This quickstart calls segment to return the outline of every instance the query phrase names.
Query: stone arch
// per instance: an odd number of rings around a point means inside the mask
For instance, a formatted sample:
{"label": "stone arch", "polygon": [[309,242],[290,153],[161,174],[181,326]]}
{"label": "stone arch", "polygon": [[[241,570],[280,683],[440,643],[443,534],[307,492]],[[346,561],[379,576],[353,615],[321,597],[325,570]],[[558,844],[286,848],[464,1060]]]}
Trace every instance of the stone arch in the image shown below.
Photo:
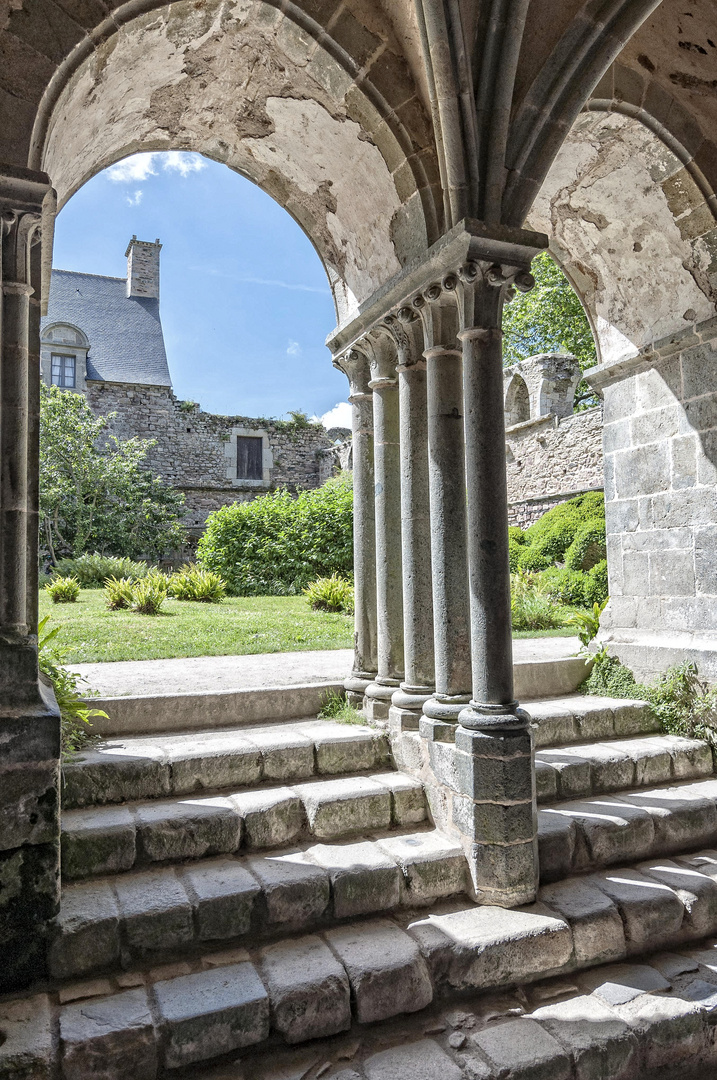
{"label": "stone arch", "polygon": [[507,428],[528,421],[531,417],[530,396],[527,383],[520,373],[514,371],[510,378],[505,391],[505,423]]}
{"label": "stone arch", "polygon": [[[86,349],[90,348],[90,342],[85,333],[78,327],[73,324],[66,322],[57,322],[45,327],[41,335],[41,339],[42,343],[53,344],[65,344],[82,347]],[[69,334],[63,335],[62,331],[69,331]]]}
{"label": "stone arch", "polygon": [[313,242],[329,275],[340,323],[350,317],[358,305],[436,238],[440,216],[434,204],[430,128],[409,75],[391,86],[380,80],[380,56],[390,57],[386,41],[364,42],[366,53],[361,62],[292,4],[239,0],[230,10],[216,2],[200,5],[178,0],[167,5],[146,4],[141,12],[128,3],[113,16],[99,47],[75,51],[56,73],[41,105],[34,133],[30,164],[49,173],[62,204],[92,175],[129,154],[144,150],[194,150],[226,165],[257,183],[293,216]]}

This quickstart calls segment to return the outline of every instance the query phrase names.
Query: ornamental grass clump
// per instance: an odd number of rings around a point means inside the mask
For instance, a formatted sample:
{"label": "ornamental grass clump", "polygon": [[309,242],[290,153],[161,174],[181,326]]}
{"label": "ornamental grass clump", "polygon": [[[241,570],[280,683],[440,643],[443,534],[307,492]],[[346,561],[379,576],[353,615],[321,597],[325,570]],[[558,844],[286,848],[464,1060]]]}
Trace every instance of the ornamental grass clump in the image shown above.
{"label": "ornamental grass clump", "polygon": [[220,575],[212,571],[203,569],[195,564],[188,564],[170,576],[168,584],[168,594],[177,600],[210,603],[219,603],[226,597],[226,584]]}
{"label": "ornamental grass clump", "polygon": [[72,603],[77,601],[80,593],[80,584],[76,577],[71,576],[67,577],[58,577],[49,583],[45,585],[45,590],[50,596],[54,604],[63,603]]}
{"label": "ornamental grass clump", "polygon": [[565,617],[561,607],[549,593],[547,585],[542,580],[540,574],[524,570],[511,575],[511,613],[513,630],[522,631],[537,631],[557,628],[564,625]]}
{"label": "ornamental grass clump", "polygon": [[167,597],[168,581],[166,575],[156,572],[133,584],[131,609],[138,614],[154,615],[158,614],[164,601]]}
{"label": "ornamental grass clump", "polygon": [[104,589],[107,606],[111,610],[118,610],[127,609],[131,607],[133,600],[133,588],[135,583],[129,578],[124,577],[122,578],[110,577],[106,580]]}
{"label": "ornamental grass clump", "polygon": [[79,691],[79,684],[82,680],[78,674],[66,670],[61,664],[62,655],[49,647],[60,631],[61,627],[57,627],[44,636],[43,632],[50,616],[46,616],[38,625],[38,653],[40,674],[52,685],[60,712],[61,724],[61,751],[64,759],[71,758],[73,754],[96,738],[89,729],[92,717],[107,718],[107,714],[101,710],[91,708],[86,698],[92,695],[92,691],[84,695]]}
{"label": "ornamental grass clump", "polygon": [[341,612],[352,615],[354,608],[354,588],[352,582],[335,573],[329,577],[318,578],[304,589],[303,592],[312,609],[330,612]]}

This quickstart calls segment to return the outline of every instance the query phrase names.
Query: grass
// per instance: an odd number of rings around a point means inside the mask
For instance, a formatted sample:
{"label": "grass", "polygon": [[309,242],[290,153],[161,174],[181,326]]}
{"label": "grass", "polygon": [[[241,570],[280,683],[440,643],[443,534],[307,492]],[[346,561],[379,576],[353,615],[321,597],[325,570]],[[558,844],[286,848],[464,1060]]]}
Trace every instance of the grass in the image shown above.
{"label": "grass", "polygon": [[513,639],[541,638],[550,637],[573,637],[577,635],[574,627],[560,627],[547,630],[519,631],[514,631],[512,635]]}
{"label": "grass", "polygon": [[65,663],[136,660],[219,655],[232,655],[344,648],[353,646],[353,616],[312,611],[303,596],[289,597],[251,597],[229,598],[216,605],[189,603],[167,598],[157,616],[142,615],[128,610],[109,611],[103,591],[84,589],[74,605],[54,605],[44,593],[40,593],[40,617],[51,614],[50,627],[61,626],[56,642]]}

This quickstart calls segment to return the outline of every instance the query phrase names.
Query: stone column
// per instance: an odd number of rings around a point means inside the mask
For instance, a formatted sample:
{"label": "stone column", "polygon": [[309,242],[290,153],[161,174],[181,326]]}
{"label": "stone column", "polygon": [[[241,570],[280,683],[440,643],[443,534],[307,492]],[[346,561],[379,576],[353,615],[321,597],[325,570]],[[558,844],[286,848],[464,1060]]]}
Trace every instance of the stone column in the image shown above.
{"label": "stone column", "polygon": [[362,707],[366,688],[377,676],[376,548],[374,498],[373,395],[369,387],[370,371],[366,355],[352,348],[337,359],[334,364],[348,376],[350,387],[349,400],[352,404],[353,507],[355,625],[353,670],[345,685],[348,700],[356,707]]}
{"label": "stone column", "polygon": [[455,298],[449,294],[455,286],[455,278],[447,278],[443,286],[434,284],[413,301],[422,318],[427,366],[427,395],[431,548],[435,667],[435,693],[424,705],[420,731],[427,739],[452,742],[459,714],[469,701],[471,684],[470,623],[468,588],[466,493],[463,418],[462,359],[456,335],[458,329]]}
{"label": "stone column", "polygon": [[403,579],[403,614],[405,677],[399,689],[393,693],[390,717],[395,730],[418,730],[423,706],[434,692],[434,659],[428,452],[427,384],[426,362],[422,355],[423,337],[421,324],[415,312],[408,308],[403,311],[402,321],[390,316],[386,321],[397,348],[400,413],[400,459]]}
{"label": "stone column", "polygon": [[367,688],[365,694],[365,710],[370,719],[387,720],[392,696],[404,674],[402,581],[400,475],[399,404],[398,383],[396,375],[396,350],[387,333],[378,331],[367,344],[371,373],[370,387],[373,392],[375,490],[377,634],[377,677]]}
{"label": "stone column", "polygon": [[471,841],[470,863],[475,893],[483,902],[512,907],[533,901],[538,883],[537,819],[532,735],[529,717],[513,698],[513,682],[504,419],[501,315],[505,296],[513,281],[520,288],[529,289],[533,278],[526,272],[472,264],[463,267],[458,292],[464,374],[473,696],[469,706],[461,712],[456,737],[456,758],[461,796],[454,801],[454,819]]}
{"label": "stone column", "polygon": [[46,175],[0,165],[0,883],[0,992],[21,988],[44,974],[47,930],[59,907],[59,715],[53,693],[38,678],[37,646],[39,342],[42,213],[51,218],[54,194]]}

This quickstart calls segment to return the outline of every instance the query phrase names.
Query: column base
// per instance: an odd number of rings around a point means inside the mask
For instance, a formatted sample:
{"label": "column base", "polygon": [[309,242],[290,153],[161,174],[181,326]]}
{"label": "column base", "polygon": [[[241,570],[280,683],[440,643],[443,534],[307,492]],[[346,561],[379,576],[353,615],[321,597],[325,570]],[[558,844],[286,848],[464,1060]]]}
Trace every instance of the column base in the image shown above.
{"label": "column base", "polygon": [[478,702],[474,700],[470,700],[469,704],[460,711],[458,721],[462,727],[472,731],[480,731],[498,729],[519,729],[527,727],[530,723],[530,716],[526,711],[520,708],[517,701],[512,702],[504,705]]}
{"label": "column base", "polygon": [[400,684],[399,679],[390,679],[384,676],[379,676],[366,687],[363,706],[365,714],[369,720],[384,722],[388,720],[392,696]]}
{"label": "column base", "polygon": [[432,687],[419,687],[408,684],[402,683],[392,696],[389,715],[392,725],[398,730],[419,730],[419,723],[421,719],[423,706],[435,692]]}
{"label": "column base", "polygon": [[344,681],[344,688],[346,692],[346,699],[352,706],[358,709],[362,709],[364,702],[364,696],[367,688],[376,678],[376,672],[353,671],[349,677]]}

